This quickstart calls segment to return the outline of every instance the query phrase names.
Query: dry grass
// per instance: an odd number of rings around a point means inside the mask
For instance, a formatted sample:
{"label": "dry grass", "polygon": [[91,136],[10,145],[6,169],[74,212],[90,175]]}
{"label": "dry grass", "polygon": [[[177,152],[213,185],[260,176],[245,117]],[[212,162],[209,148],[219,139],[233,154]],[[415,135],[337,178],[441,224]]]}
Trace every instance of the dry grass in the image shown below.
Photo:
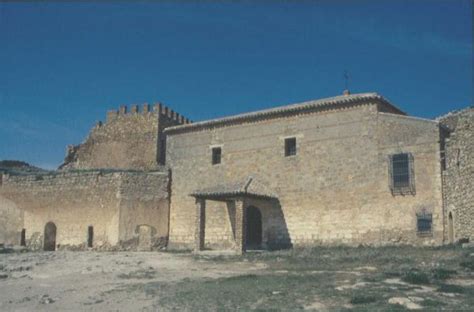
{"label": "dry grass", "polygon": [[385,247],[379,248],[320,247],[259,253],[255,252],[240,256],[222,255],[217,257],[211,253],[199,257],[189,253],[76,252],[30,253],[9,253],[0,256],[0,304],[5,311],[36,311],[39,306],[44,310],[135,311],[287,311],[303,310],[324,311],[405,311],[407,307],[421,307],[428,311],[471,311],[474,304],[474,251],[453,247],[431,248],[399,247]]}
{"label": "dry grass", "polygon": [[277,310],[290,311],[308,309],[323,309],[339,311],[349,310],[354,311],[403,311],[406,307],[399,305],[389,304],[388,300],[393,297],[409,298],[428,310],[442,310],[470,311],[474,302],[474,287],[447,284],[446,279],[474,279],[471,269],[474,257],[467,251],[457,247],[422,248],[408,247],[356,248],[342,247],[326,248],[317,248],[258,253],[251,253],[241,257],[236,256],[196,257],[200,261],[228,262],[247,261],[251,263],[264,263],[268,265],[268,269],[255,274],[202,281],[198,280],[182,282],[165,289],[157,289],[156,293],[161,299],[156,302],[155,307],[192,311],[209,310]]}

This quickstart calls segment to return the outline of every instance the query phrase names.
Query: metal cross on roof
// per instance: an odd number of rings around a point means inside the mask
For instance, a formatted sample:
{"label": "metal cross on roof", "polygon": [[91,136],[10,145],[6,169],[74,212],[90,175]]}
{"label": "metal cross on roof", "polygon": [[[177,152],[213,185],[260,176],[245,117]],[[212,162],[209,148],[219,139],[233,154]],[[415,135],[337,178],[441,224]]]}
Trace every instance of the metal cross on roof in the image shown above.
{"label": "metal cross on roof", "polygon": [[344,74],[343,77],[344,75],[345,85],[345,90],[349,90],[349,82],[350,76],[348,71],[346,70],[344,70]]}

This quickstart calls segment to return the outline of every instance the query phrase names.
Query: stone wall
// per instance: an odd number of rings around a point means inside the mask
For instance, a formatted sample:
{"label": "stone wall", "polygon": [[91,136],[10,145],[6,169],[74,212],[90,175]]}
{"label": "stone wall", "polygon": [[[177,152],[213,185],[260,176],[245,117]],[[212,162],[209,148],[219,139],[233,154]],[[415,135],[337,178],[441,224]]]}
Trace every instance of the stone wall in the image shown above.
{"label": "stone wall", "polygon": [[140,227],[148,227],[153,237],[159,240],[159,244],[162,245],[166,243],[168,235],[169,209],[169,175],[167,171],[142,174],[129,175],[122,178],[119,190],[120,204],[119,240],[124,242],[138,237],[140,231]]}
{"label": "stone wall", "polygon": [[132,240],[139,235],[131,229],[145,223],[156,229],[154,235],[166,236],[168,229],[168,196],[166,190],[168,186],[168,172],[145,172],[92,170],[92,171],[76,171],[54,172],[46,174],[22,175],[3,175],[3,183],[0,189],[0,196],[14,203],[24,214],[23,227],[26,231],[27,243],[33,248],[41,248],[46,223],[53,222],[57,228],[56,244],[61,248],[66,247],[85,248],[88,238],[88,227],[93,226],[93,247],[98,249],[110,247],[126,241]]}
{"label": "stone wall", "polygon": [[128,111],[126,106],[122,106],[118,111],[108,111],[107,120],[104,124],[100,122],[95,126],[82,144],[75,146],[69,146],[64,164],[60,167],[64,169],[118,168],[123,169],[152,170],[157,169],[159,164],[164,164],[164,151],[160,151],[166,147],[163,132],[164,127],[188,123],[190,121],[162,104],[155,104],[152,109],[148,104],[143,104],[141,112],[136,104]]}
{"label": "stone wall", "polygon": [[[441,244],[443,239],[443,221],[439,143],[440,132],[438,123],[394,114],[381,113],[377,103],[369,103],[361,106],[286,117],[281,117],[187,132],[172,133],[168,135],[167,158],[173,174],[170,219],[170,248],[191,248],[194,238],[196,209],[194,199],[188,195],[196,190],[221,184],[243,181],[250,175],[271,188],[278,196],[278,202],[258,202],[252,204],[260,209],[263,216],[263,245],[356,244],[384,244],[399,243],[422,244]],[[206,212],[206,247],[228,247],[234,244],[234,232],[232,228],[232,207],[225,203],[208,201]],[[414,155],[416,184],[416,194],[392,196],[389,186],[389,154],[409,151]],[[416,227],[416,213],[424,210],[433,213],[433,232],[431,236],[418,237]],[[297,155],[289,157],[284,156],[284,142],[286,137],[297,137]],[[216,146],[222,147],[222,164],[211,165],[211,149]]]}
{"label": "stone wall", "polygon": [[450,137],[446,140],[446,169],[443,173],[445,200],[446,217],[446,231],[445,235],[448,242],[454,242],[463,239],[467,239],[474,240],[474,108],[469,108],[459,112],[446,115],[440,119],[442,124],[446,125],[451,131]]}
{"label": "stone wall", "polygon": [[23,212],[19,209],[15,203],[1,196],[0,197],[0,244],[11,245],[20,245],[20,239],[21,231],[23,227]]}

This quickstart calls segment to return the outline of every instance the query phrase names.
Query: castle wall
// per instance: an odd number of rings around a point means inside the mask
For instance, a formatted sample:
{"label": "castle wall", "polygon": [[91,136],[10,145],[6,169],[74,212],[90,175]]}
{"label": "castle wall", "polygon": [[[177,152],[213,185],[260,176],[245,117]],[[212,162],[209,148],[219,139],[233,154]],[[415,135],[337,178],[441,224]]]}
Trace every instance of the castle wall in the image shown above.
{"label": "castle wall", "polygon": [[[450,114],[440,121],[452,130],[452,132],[446,143],[446,169],[443,173],[446,216],[447,216],[445,225],[446,229],[445,235],[448,242],[454,242],[462,239],[466,239],[474,240],[474,109],[470,108],[456,114]],[[451,213],[452,219],[448,218]]]}
{"label": "castle wall", "polygon": [[168,172],[154,172],[144,175],[143,174],[129,175],[122,179],[119,190],[120,201],[119,206],[120,211],[119,238],[120,241],[126,241],[137,238],[140,226],[146,226],[150,228],[154,237],[161,240],[167,240],[168,233],[169,211],[169,176]]}
{"label": "castle wall", "polygon": [[19,209],[15,203],[8,199],[0,196],[0,244],[11,245],[20,245],[20,239],[21,231],[23,227],[23,212]]}
{"label": "castle wall", "polygon": [[[138,172],[115,172],[94,170],[96,171],[71,171],[32,175],[3,175],[3,184],[0,188],[0,195],[8,199],[24,212],[24,227],[28,244],[33,248],[41,249],[46,222],[53,222],[57,228],[56,243],[60,248],[70,246],[85,248],[88,238],[88,227],[93,226],[93,248],[108,248],[117,244],[124,240],[130,240],[137,236],[134,232],[127,229],[137,227],[147,217],[147,223],[157,229],[156,233],[163,236],[167,231],[168,204],[167,199],[160,190],[167,185],[167,173],[152,172],[148,173]],[[126,202],[133,198],[133,205]],[[133,219],[129,216],[134,214]]]}
{"label": "castle wall", "polygon": [[[361,106],[214,128],[207,130],[168,134],[167,159],[173,173],[170,218],[170,248],[191,247],[194,239],[196,209],[194,199],[188,195],[196,190],[232,182],[243,181],[250,175],[269,186],[278,196],[279,201],[275,203],[269,202],[251,203],[259,208],[263,216],[263,240],[266,245],[283,244],[303,245],[314,244],[384,244],[389,243],[442,244],[443,232],[439,145],[439,128],[437,123],[398,115],[379,113],[376,103]],[[206,209],[206,245],[210,247],[227,247],[233,245],[232,208],[227,203],[208,201]],[[415,158],[416,195],[392,195],[389,186],[389,154],[409,151]],[[424,209],[433,213],[433,234],[427,237],[418,237],[416,227],[416,213]],[[286,137],[297,137],[297,156],[284,157],[284,142]],[[214,145],[222,147],[222,164],[211,165],[211,149]]]}
{"label": "castle wall", "polygon": [[118,243],[118,200],[116,196],[116,191],[120,182],[119,176],[112,174],[103,175],[97,172],[89,173],[73,173],[44,175],[10,176],[4,177],[4,184],[1,190],[2,195],[16,203],[18,207],[24,211],[24,225],[27,239],[33,248],[41,248],[45,225],[49,222],[54,222],[57,228],[57,234],[56,243],[60,245],[85,245],[87,241],[88,226],[94,226],[94,237],[95,245],[114,244]]}
{"label": "castle wall", "polygon": [[156,170],[159,164],[165,163],[159,158],[164,156],[160,149],[165,149],[163,127],[183,124],[189,121],[162,104],[156,104],[151,108],[147,103],[140,109],[135,105],[128,111],[127,107],[123,106],[117,111],[108,111],[106,123],[99,123],[93,128],[84,142],[77,146],[69,146],[67,156],[61,169],[88,169],[103,168],[149,170]]}

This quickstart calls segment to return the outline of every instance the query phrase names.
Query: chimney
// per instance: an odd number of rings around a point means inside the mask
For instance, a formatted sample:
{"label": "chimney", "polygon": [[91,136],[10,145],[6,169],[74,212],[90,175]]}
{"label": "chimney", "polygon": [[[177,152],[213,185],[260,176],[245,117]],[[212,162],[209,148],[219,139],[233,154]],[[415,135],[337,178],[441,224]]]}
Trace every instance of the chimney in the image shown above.
{"label": "chimney", "polygon": [[344,97],[345,96],[349,96],[350,95],[350,91],[347,89],[346,88],[343,92]]}

